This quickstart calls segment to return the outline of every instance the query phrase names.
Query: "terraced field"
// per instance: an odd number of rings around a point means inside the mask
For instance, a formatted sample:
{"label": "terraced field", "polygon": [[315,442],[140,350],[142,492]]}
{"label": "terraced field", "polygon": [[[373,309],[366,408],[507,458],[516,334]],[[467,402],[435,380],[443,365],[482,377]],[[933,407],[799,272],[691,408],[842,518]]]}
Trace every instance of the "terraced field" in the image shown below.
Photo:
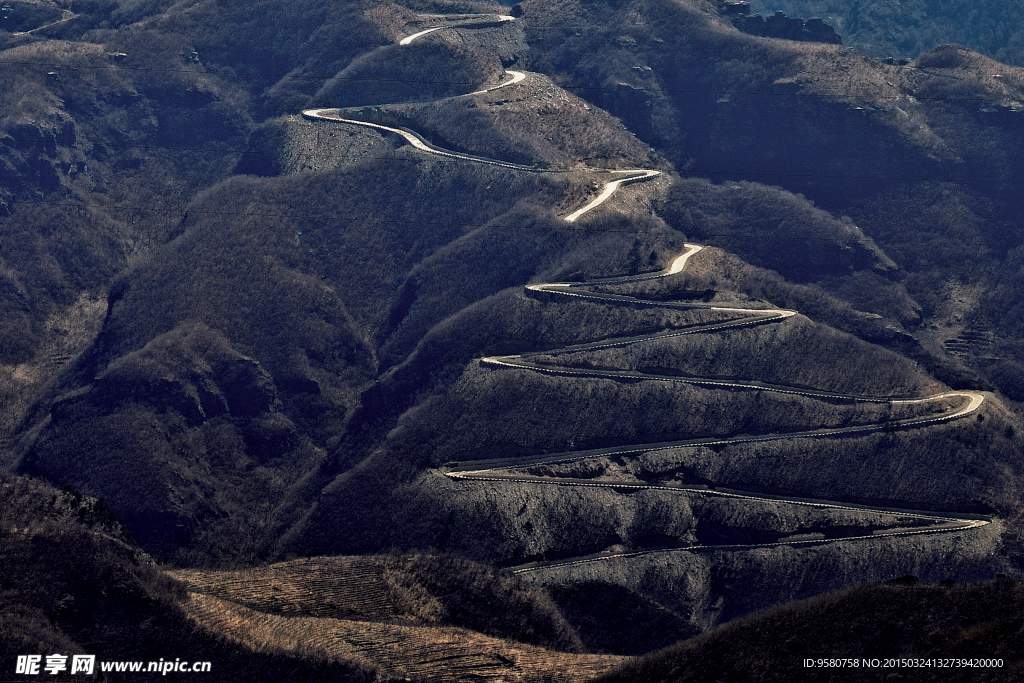
{"label": "terraced field", "polygon": [[393,623],[415,621],[415,616],[395,605],[393,583],[384,576],[390,570],[386,558],[372,557],[309,558],[239,572],[183,570],[171,573],[188,584],[191,592],[184,606],[188,616],[204,629],[254,649],[273,648],[316,659],[360,661],[394,675],[433,681],[576,681],[601,673],[621,663],[623,657],[573,654],[504,640],[461,628]]}
{"label": "terraced field", "polygon": [[228,600],[264,612],[279,614],[301,614],[315,617],[328,616],[367,620],[389,619],[397,615],[388,586],[383,577],[385,563],[374,557],[338,557],[334,558],[307,558],[275,565],[239,571],[209,571],[185,570],[171,573],[188,584],[193,591]]}
{"label": "terraced field", "polygon": [[358,661],[378,666],[386,672],[433,681],[493,681],[497,682],[576,681],[602,673],[621,663],[626,658],[606,655],[576,655],[508,642],[462,629],[406,626],[319,617],[286,617],[264,613],[225,600],[193,593],[186,605],[187,614],[204,628],[252,648],[276,647],[307,656]]}

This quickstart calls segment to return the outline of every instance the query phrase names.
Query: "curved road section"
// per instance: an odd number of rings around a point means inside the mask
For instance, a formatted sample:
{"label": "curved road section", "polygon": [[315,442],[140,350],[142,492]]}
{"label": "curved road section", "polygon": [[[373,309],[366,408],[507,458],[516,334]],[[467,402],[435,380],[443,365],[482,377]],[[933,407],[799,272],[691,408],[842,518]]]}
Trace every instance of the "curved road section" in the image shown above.
{"label": "curved road section", "polygon": [[[302,115],[311,120],[326,121],[366,127],[398,135],[416,150],[430,154],[475,163],[480,163],[535,173],[564,173],[572,171],[621,176],[605,183],[601,193],[586,205],[564,217],[565,221],[571,223],[607,201],[621,186],[646,180],[660,175],[660,171],[649,169],[608,170],[599,168],[585,167],[566,169],[544,169],[446,150],[429,143],[418,134],[408,129],[391,127],[344,117],[344,109],[327,108],[304,110]],[[442,29],[484,27],[492,26],[498,23],[516,20],[510,15],[460,15],[465,21],[431,28],[415,33],[400,40],[399,45],[408,45],[420,37]],[[510,76],[509,80],[492,87],[484,88],[460,97],[480,95],[520,83],[526,79],[527,73],[512,70],[505,72]]]}
{"label": "curved road section", "polygon": [[[468,162],[485,164],[534,173],[549,173],[590,172],[606,175],[610,174],[626,176],[606,182],[602,192],[594,199],[583,207],[563,218],[567,222],[573,223],[582,215],[598,207],[610,198],[618,188],[625,184],[643,181],[660,175],[661,171],[645,169],[617,170],[613,171],[590,167],[559,169],[539,169],[535,167],[451,151],[432,145],[415,132],[404,128],[398,128],[343,117],[345,110],[334,108],[304,110],[302,113],[307,119],[362,126],[394,134],[402,138],[416,150],[434,155]],[[478,91],[470,95],[486,93],[522,81],[527,75],[521,72],[508,71],[512,78],[499,86]]]}
{"label": "curved road section", "polygon": [[[400,45],[405,46],[410,44],[414,41],[421,37],[442,29],[457,28],[490,27],[494,25],[494,21],[500,22],[515,21],[514,17],[506,15],[492,15],[482,14],[480,15],[463,15],[467,20],[456,23],[439,26],[420,31],[404,38],[399,41]],[[486,17],[493,17],[492,21],[481,20]]]}
{"label": "curved road section", "polygon": [[711,310],[733,315],[729,320],[672,331],[584,343],[548,351],[482,358],[480,364],[548,374],[627,381],[654,381],[790,394],[841,401],[898,404],[924,403],[953,400],[954,406],[943,413],[886,421],[881,423],[773,434],[742,435],[726,438],[701,438],[472,462],[450,463],[444,475],[456,480],[637,490],[648,489],[691,495],[715,496],[755,501],[766,501],[826,509],[853,510],[920,521],[928,527],[882,530],[866,535],[831,538],[797,538],[769,543],[717,546],[696,545],[687,547],[604,554],[547,563],[536,563],[511,570],[517,573],[554,567],[589,563],[656,553],[763,548],[785,545],[804,545],[966,531],[988,524],[991,520],[979,515],[908,510],[894,507],[866,506],[827,500],[781,497],[709,486],[661,485],[528,475],[513,471],[532,466],[562,464],[603,457],[636,455],[654,451],[693,447],[821,437],[838,437],[895,429],[926,426],[958,419],[978,411],[985,397],[978,392],[950,391],[927,397],[891,397],[852,395],[744,380],[666,376],[639,372],[566,367],[535,362],[534,357],[625,346],[663,338],[778,322],[797,314],[792,310],[731,308],[699,303],[652,301],[592,290],[596,287],[640,282],[669,277],[681,272],[689,259],[704,248],[687,243],[686,250],[663,271],[647,274],[599,279],[581,283],[553,283],[528,285],[525,290],[559,296],[596,300],[603,303]]}

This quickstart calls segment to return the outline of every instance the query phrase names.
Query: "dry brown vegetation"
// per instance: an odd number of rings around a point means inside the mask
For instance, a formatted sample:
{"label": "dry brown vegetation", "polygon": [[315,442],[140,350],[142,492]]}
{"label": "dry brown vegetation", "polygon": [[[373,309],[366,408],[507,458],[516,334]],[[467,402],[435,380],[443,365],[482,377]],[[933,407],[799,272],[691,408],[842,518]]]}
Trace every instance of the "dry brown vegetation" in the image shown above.
{"label": "dry brown vegetation", "polygon": [[[378,557],[313,558],[235,572],[176,571],[171,574],[186,582],[192,592],[185,606],[190,618],[207,629],[253,649],[272,648],[314,658],[358,661],[382,670],[426,680],[461,681],[496,675],[508,681],[573,681],[602,672],[622,661],[617,657],[574,654],[523,644],[537,639],[579,650],[581,643],[543,591],[464,560],[439,557]],[[477,633],[451,624],[477,627]]]}
{"label": "dry brown vegetation", "polygon": [[[443,147],[509,161],[558,168],[582,164],[610,168],[650,167],[661,163],[653,152],[606,112],[559,88],[542,74],[529,73],[522,83],[468,98],[452,99],[427,105],[405,105],[393,109],[408,116],[408,125]],[[479,83],[496,83],[498,79],[475,81]]]}
{"label": "dry brown vegetation", "polygon": [[456,626],[471,629],[487,635],[573,652],[581,650],[582,644],[544,592],[492,568],[452,556],[413,555],[407,556],[316,557],[245,570],[227,571],[179,570],[171,574],[186,582],[193,591],[219,597],[264,612],[285,615],[299,615],[422,626]]}
{"label": "dry brown vegetation", "polygon": [[479,48],[467,46],[454,46],[428,41],[418,41],[407,46],[389,45],[359,57],[324,85],[312,102],[315,107],[347,107],[388,104],[407,101],[432,100],[473,92],[482,84],[499,81],[502,72],[501,63],[496,56]]}
{"label": "dry brown vegetation", "polygon": [[[489,173],[412,156],[404,163],[363,168],[312,182],[298,177],[267,181],[239,179],[200,199],[192,209],[197,218],[175,245],[116,288],[104,336],[117,341],[98,357],[86,359],[94,377],[114,361],[119,370],[58,409],[62,416],[21,466],[36,473],[63,471],[66,478],[105,493],[125,517],[151,529],[138,537],[162,555],[182,543],[229,561],[220,549],[251,556],[263,553],[274,529],[294,519],[295,507],[276,512],[298,474],[324,461],[319,448],[334,434],[377,368],[372,338],[388,328],[392,292],[405,276],[405,259],[419,259],[471,230],[473,223],[506,213],[519,194],[547,192],[543,178],[496,168]],[[207,332],[191,335],[197,318],[220,340],[209,348],[262,362],[268,373],[257,382],[271,398],[244,415],[202,403],[236,378],[211,376],[211,358],[179,368],[180,361],[208,352],[189,348]],[[152,462],[137,466],[130,483],[110,479],[127,453],[152,453]],[[174,522],[154,526],[143,510],[174,509]],[[488,182],[499,182],[517,192],[510,197],[487,192]],[[406,196],[408,203],[378,210],[393,192]],[[199,463],[174,456],[179,448],[200,456]],[[165,368],[171,377],[154,378],[150,366]],[[319,206],[323,219],[307,219],[310,206]],[[308,428],[321,435],[312,442],[298,433]],[[197,277],[183,281],[177,277],[183,266]],[[78,426],[84,421],[93,425],[84,438]],[[79,459],[83,442],[94,455]],[[220,515],[216,533],[206,525]],[[236,540],[225,546],[222,535],[227,533]],[[504,271],[501,278],[517,277],[515,272]]]}
{"label": "dry brown vegetation", "polygon": [[[538,50],[538,66],[562,85],[619,115],[642,140],[652,144],[678,166],[737,187],[736,178],[757,180],[800,192],[839,216],[848,215],[891,259],[886,272],[816,272],[813,260],[847,240],[840,232],[827,236],[807,225],[784,236],[763,222],[751,240],[740,239],[726,218],[731,209],[711,218],[679,211],[668,219],[789,277],[812,278],[857,307],[898,321],[910,330],[930,316],[937,333],[924,332],[925,344],[996,330],[995,352],[969,351],[964,360],[935,362],[933,353],[912,348],[915,342],[864,330],[867,338],[912,356],[949,385],[990,388],[983,376],[991,373],[1003,391],[1019,395],[995,359],[1019,354],[1008,333],[1001,339],[998,330],[1007,317],[995,313],[1014,304],[1002,296],[988,297],[1002,287],[990,274],[1014,269],[1005,252],[1016,241],[1020,212],[1010,190],[1019,180],[1017,158],[1020,141],[1020,70],[953,45],[936,48],[906,65],[888,64],[843,47],[767,39],[741,34],[696,3],[631,3],[623,7],[534,1],[523,5],[528,41]],[[984,292],[968,310],[948,294],[968,280]],[[967,10],[958,3],[927,9],[947,17]],[[993,17],[965,16],[961,28],[973,31]],[[588,30],[556,29],[578,13]],[[681,27],[701,40],[689,43],[663,26]],[[846,260],[858,258],[859,247],[847,243]],[[901,5],[900,14],[925,11],[918,5]],[[757,200],[766,217],[773,211],[763,197]],[[878,2],[861,7],[867,15],[880,10]],[[983,43],[998,35],[985,29]],[[540,21],[553,13],[564,21]],[[688,198],[697,194],[692,187],[682,194]],[[810,255],[808,261],[783,256]]]}
{"label": "dry brown vegetation", "polygon": [[316,616],[346,617],[366,621],[382,620],[397,615],[394,603],[383,577],[384,563],[375,557],[341,557],[337,558],[314,558],[247,570],[223,571],[179,570],[171,574],[187,583],[192,591],[220,597],[264,612]]}
{"label": "dry brown vegetation", "polygon": [[497,677],[510,681],[575,681],[602,673],[620,663],[623,658],[607,655],[575,655],[507,642],[463,630],[404,626],[326,618],[292,616],[284,617],[263,613],[212,597],[193,594],[186,605],[187,613],[199,626],[253,649],[269,647],[318,659],[354,661],[379,667],[387,672],[429,681],[476,681],[483,677]]}
{"label": "dry brown vegetation", "polygon": [[[603,5],[584,8],[572,2],[539,2],[524,3],[528,39],[537,50],[540,69],[617,115],[645,141],[658,147],[678,166],[723,179],[758,178],[801,191],[833,207],[857,197],[889,189],[871,178],[974,177],[975,164],[960,163],[977,153],[1001,160],[986,177],[1013,178],[1008,155],[986,143],[986,136],[1007,136],[1020,144],[1006,102],[1007,85],[975,92],[979,71],[966,82],[931,74],[931,67],[949,61],[943,50],[921,57],[918,69],[901,69],[838,46],[767,39],[741,34],[695,2],[665,3],[636,2],[620,8]],[[980,100],[985,108],[1007,112],[1005,116],[992,115],[964,135],[959,124],[954,125],[946,109],[960,101],[969,111]],[[935,99],[926,96],[936,77],[951,85]],[[701,36],[697,43],[679,39],[682,33]],[[842,185],[822,178],[846,178]],[[712,54],[714,67],[703,67]],[[988,61],[973,55],[967,61]],[[1015,70],[1001,67],[990,73]]]}

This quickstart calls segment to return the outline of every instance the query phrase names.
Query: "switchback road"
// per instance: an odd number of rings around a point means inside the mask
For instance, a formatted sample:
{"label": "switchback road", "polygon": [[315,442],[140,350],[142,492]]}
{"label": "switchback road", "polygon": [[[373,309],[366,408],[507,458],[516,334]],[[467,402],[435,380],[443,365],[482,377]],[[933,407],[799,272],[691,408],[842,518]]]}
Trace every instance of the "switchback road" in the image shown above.
{"label": "switchback road", "polygon": [[[862,535],[831,538],[793,538],[767,543],[710,546],[706,545],[601,554],[515,568],[516,573],[659,553],[764,548],[786,545],[797,546],[836,542],[960,532],[989,524],[990,520],[978,515],[905,510],[893,507],[865,506],[836,501],[784,497],[705,486],[648,484],[641,481],[606,481],[526,474],[514,471],[538,465],[554,465],[612,456],[626,456],[661,450],[808,438],[839,438],[884,430],[918,428],[958,419],[978,411],[985,397],[977,392],[951,391],[927,397],[860,396],[766,383],[754,380],[668,376],[642,372],[569,367],[539,362],[535,358],[630,345],[684,335],[713,333],[733,328],[778,323],[798,314],[792,310],[765,308],[737,308],[690,302],[652,301],[593,289],[670,277],[683,271],[689,259],[703,249],[698,245],[686,244],[686,250],[664,270],[655,273],[599,279],[583,283],[555,283],[527,285],[527,293],[598,301],[605,304],[687,309],[705,309],[731,315],[728,320],[655,333],[595,341],[542,352],[482,358],[481,365],[549,374],[623,381],[647,381],[697,385],[743,391],[755,391],[797,395],[821,400],[899,404],[950,402],[955,405],[940,413],[861,425],[779,433],[690,439],[474,462],[450,463],[443,471],[448,478],[463,481],[569,486],[626,490],[656,490],[687,495],[714,496],[838,510],[854,510],[903,519],[911,518],[929,526],[909,528],[899,527]],[[599,195],[563,219],[570,224],[607,201],[623,185],[656,177],[661,172],[651,169],[608,170],[596,168],[544,169],[446,150],[431,144],[411,130],[347,118],[345,109],[313,109],[302,112],[307,119],[366,127],[399,136],[413,148],[427,154],[535,173],[588,172],[610,176]],[[461,15],[451,23],[419,31],[398,41],[405,46],[424,36],[443,29],[493,26],[515,18],[503,15]],[[508,71],[509,80],[460,97],[478,96],[523,82],[529,74],[518,71]]]}
{"label": "switchback road", "polygon": [[[564,217],[564,221],[572,223],[606,201],[623,185],[643,181],[660,175],[660,171],[649,169],[610,170],[601,168],[581,167],[562,169],[545,169],[446,150],[431,144],[413,131],[344,117],[347,110],[334,108],[303,110],[303,116],[311,120],[326,121],[366,127],[398,135],[415,149],[430,154],[473,163],[480,163],[522,171],[542,173],[588,172],[605,176],[612,175],[617,177],[606,182],[598,196],[579,209]],[[401,39],[398,44],[405,46],[421,37],[442,29],[488,26],[507,21],[514,21],[514,17],[503,15],[458,15],[466,20],[426,29]],[[528,77],[523,71],[506,71],[510,79],[495,86],[482,88],[463,97],[469,97],[486,94],[499,89],[519,84]]]}
{"label": "switchback road", "polygon": [[581,283],[555,283],[528,285],[526,291],[617,304],[711,310],[735,315],[727,321],[693,326],[685,329],[597,341],[544,351],[480,359],[480,364],[548,374],[627,381],[654,381],[798,395],[835,401],[904,404],[950,402],[955,405],[942,413],[892,420],[871,424],[780,433],[699,438],[481,461],[450,463],[445,469],[445,475],[456,480],[634,490],[655,490],[688,495],[714,496],[840,510],[854,510],[903,519],[911,518],[929,526],[880,530],[869,534],[831,538],[799,538],[768,543],[715,546],[704,545],[603,554],[554,562],[530,564],[511,571],[524,572],[666,552],[692,552],[714,550],[737,550],[792,545],[798,546],[844,541],[859,541],[928,534],[961,532],[989,524],[989,519],[976,515],[906,510],[894,507],[855,505],[837,501],[791,498],[703,486],[647,484],[641,481],[605,481],[529,474],[514,471],[541,465],[561,465],[590,459],[636,455],[662,450],[809,438],[836,438],[893,429],[917,428],[955,420],[978,411],[985,397],[978,392],[950,391],[926,397],[887,397],[844,394],[744,380],[670,376],[631,371],[567,367],[530,360],[541,355],[549,359],[562,354],[624,346],[682,335],[713,332],[736,327],[781,322],[797,313],[791,310],[725,307],[702,303],[652,301],[592,290],[597,287],[636,283],[668,277],[682,272],[688,260],[703,249],[700,245],[686,244],[686,250],[665,269],[655,273],[599,279]]}

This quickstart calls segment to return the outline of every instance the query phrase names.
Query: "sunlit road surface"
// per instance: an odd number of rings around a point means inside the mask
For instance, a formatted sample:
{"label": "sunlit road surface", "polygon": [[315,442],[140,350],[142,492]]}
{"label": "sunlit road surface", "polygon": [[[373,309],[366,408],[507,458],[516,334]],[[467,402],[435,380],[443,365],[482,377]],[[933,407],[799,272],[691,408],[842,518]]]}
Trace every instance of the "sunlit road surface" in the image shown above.
{"label": "sunlit road surface", "polygon": [[686,244],[685,250],[663,270],[652,273],[598,279],[580,283],[551,283],[527,285],[527,291],[632,305],[713,310],[738,315],[734,320],[693,326],[685,329],[589,342],[541,352],[481,358],[480,364],[558,375],[618,380],[653,381],[772,392],[844,401],[895,404],[915,404],[953,399],[956,405],[943,413],[885,421],[880,423],[782,433],[691,439],[471,462],[452,463],[444,469],[445,476],[458,480],[630,490],[656,490],[689,495],[715,496],[841,510],[849,510],[918,520],[929,525],[921,527],[881,529],[862,535],[827,538],[798,538],[767,543],[709,546],[699,545],[677,548],[599,554],[554,562],[534,563],[511,570],[518,573],[660,553],[765,548],[785,545],[796,546],[967,531],[991,523],[982,515],[907,510],[894,507],[858,505],[835,501],[777,496],[699,485],[661,485],[632,481],[611,481],[535,475],[512,471],[534,466],[566,464],[590,459],[633,455],[671,449],[812,438],[835,437],[931,425],[958,419],[976,412],[984,402],[984,394],[966,391],[950,391],[928,397],[893,397],[852,395],[771,384],[758,381],[669,376],[631,371],[567,367],[533,362],[530,358],[622,346],[675,336],[711,332],[748,325],[780,322],[798,313],[789,310],[721,307],[710,304],[650,301],[627,296],[586,290],[593,287],[643,282],[680,274],[690,259],[704,248],[699,245]]}
{"label": "sunlit road surface", "polygon": [[[442,29],[466,27],[466,22],[458,23],[430,28],[416,33],[404,38],[399,41],[399,45],[405,46],[410,44],[417,39],[421,37]],[[478,15],[481,16],[494,16],[499,22],[514,21],[514,17],[506,15]]]}
{"label": "sunlit road surface", "polygon": [[[554,169],[543,169],[471,155],[457,153],[431,145],[413,131],[344,118],[340,109],[313,109],[304,111],[303,115],[311,119],[337,122],[368,127],[397,134],[418,150],[428,153],[469,162],[480,163],[539,173],[561,173],[574,171],[621,175],[625,176],[606,182],[601,193],[594,199],[581,208],[564,217],[565,222],[573,223],[580,217],[606,202],[622,185],[646,180],[660,175],[660,171],[649,169],[613,170],[594,168]],[[474,23],[487,17],[500,22],[515,21],[514,17],[507,15],[467,14],[458,16],[462,19],[453,23],[423,30],[399,40],[399,45],[408,45],[422,36],[445,29],[472,28]],[[512,78],[495,86],[478,90],[462,97],[487,94],[496,90],[521,83],[528,75],[523,72],[510,70],[506,72]]]}
{"label": "sunlit road surface", "polygon": [[471,95],[476,95],[489,93],[505,87],[519,83],[526,78],[526,74],[522,72],[509,70],[510,71],[505,72],[513,77],[509,80],[494,87],[482,89],[469,94]]}
{"label": "sunlit road surface", "polygon": [[615,173],[631,174],[628,177],[608,182],[598,197],[580,209],[565,217],[564,220],[571,223],[576,221],[580,216],[602,204],[623,184],[633,182],[645,180],[660,175],[660,172],[655,170],[632,170],[628,171],[611,171]]}
{"label": "sunlit road surface", "polygon": [[[343,117],[344,110],[331,108],[305,110],[301,113],[308,119],[361,126],[392,133],[399,136],[416,149],[426,153],[473,163],[480,163],[534,173],[551,173],[590,172],[604,174],[620,174],[626,176],[606,183],[603,190],[598,197],[564,218],[569,223],[575,222],[579,217],[601,205],[610,198],[621,185],[634,182],[640,182],[659,175],[660,171],[643,169],[617,170],[613,171],[595,168],[545,169],[446,150],[430,144],[413,131]],[[509,71],[507,73],[511,78],[498,85],[461,96],[465,97],[484,94],[520,83],[528,76],[525,72]]]}

